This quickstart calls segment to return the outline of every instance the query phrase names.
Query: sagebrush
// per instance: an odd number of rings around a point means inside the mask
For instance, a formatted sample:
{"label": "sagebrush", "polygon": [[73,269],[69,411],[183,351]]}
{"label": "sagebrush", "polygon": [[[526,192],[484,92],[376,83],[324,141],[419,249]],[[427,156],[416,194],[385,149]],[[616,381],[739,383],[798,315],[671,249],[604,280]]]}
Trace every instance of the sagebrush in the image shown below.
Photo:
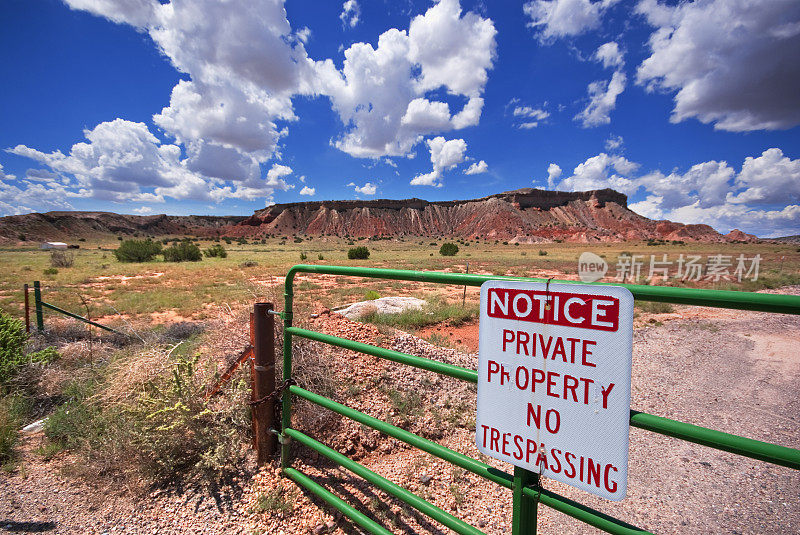
{"label": "sagebrush", "polygon": [[120,245],[113,253],[117,260],[121,262],[147,262],[153,260],[155,256],[161,253],[162,249],[161,243],[155,242],[149,239],[145,240],[132,240],[124,240]]}
{"label": "sagebrush", "polygon": [[203,256],[198,246],[188,241],[184,241],[163,250],[164,260],[169,262],[200,261],[202,260]]}

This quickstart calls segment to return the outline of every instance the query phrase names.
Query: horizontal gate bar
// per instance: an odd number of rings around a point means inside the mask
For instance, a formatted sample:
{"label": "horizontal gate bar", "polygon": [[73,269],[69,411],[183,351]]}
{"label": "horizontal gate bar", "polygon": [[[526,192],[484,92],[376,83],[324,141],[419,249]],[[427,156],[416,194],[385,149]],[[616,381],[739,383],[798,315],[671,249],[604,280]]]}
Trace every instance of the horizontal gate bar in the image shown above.
{"label": "horizontal gate bar", "polygon": [[592,509],[584,505],[545,489],[536,489],[527,487],[523,489],[523,493],[534,498],[538,498],[541,503],[599,529],[617,535],[643,535],[652,533]]}
{"label": "horizontal gate bar", "polygon": [[477,383],[477,371],[433,360],[375,346],[347,339],[295,327],[288,327],[285,331],[293,335],[317,341],[401,363],[474,383]]}
{"label": "horizontal gate bar", "polygon": [[795,469],[800,469],[800,450],[722,432],[642,412],[631,410],[630,424],[636,427],[721,450]]}
{"label": "horizontal gate bar", "polygon": [[[630,410],[630,425],[632,426],[717,449],[795,469],[800,469],[800,450],[756,440],[666,418],[634,410]],[[477,371],[363,343],[295,327],[290,327],[285,331],[297,336],[364,353],[471,382],[477,382]]]}
{"label": "horizontal gate bar", "polygon": [[[405,430],[297,386],[290,386],[288,391],[298,396],[402,441],[435,456],[509,489],[513,488],[513,479],[512,475]],[[564,502],[558,510],[573,517],[572,512],[580,509],[582,516],[578,519],[609,532],[627,535],[634,533],[648,533],[640,531],[625,531],[631,529],[630,525],[587,507],[562,497],[552,492],[548,492],[549,502],[541,501],[554,508],[553,503]],[[603,527],[610,522],[617,526],[610,529]],[[587,521],[593,514],[596,518],[591,522]]]}
{"label": "horizontal gate bar", "polygon": [[458,533],[468,535],[485,535],[483,532],[428,502],[415,494],[372,471],[335,450],[295,429],[290,428],[285,430],[286,434],[306,446],[316,451],[402,501]]}
{"label": "horizontal gate bar", "polygon": [[60,308],[47,302],[41,301],[41,305],[54,311],[67,316],[86,323],[111,332],[125,336],[129,336],[127,335],[107,326],[100,324],[83,317]]}
{"label": "horizontal gate bar", "polygon": [[[608,283],[584,283],[580,281],[553,280],[550,282],[576,284],[609,285],[625,287],[639,300],[756,311],[793,314],[800,314],[800,296],[719,290]],[[422,282],[468,286],[479,286],[489,280],[524,281],[531,282],[546,282],[548,279],[436,272],[343,266],[304,265],[299,264],[289,269],[285,281],[286,290],[290,295],[294,276],[300,272]]]}
{"label": "horizontal gate bar", "polygon": [[373,534],[378,535],[393,535],[392,532],[382,526],[350,505],[321,485],[314,481],[302,472],[292,467],[283,468],[283,473],[300,485],[319,497],[327,503],[341,512],[358,525]]}
{"label": "horizontal gate bar", "polygon": [[376,418],[294,385],[290,386],[289,391],[296,395],[388,435],[485,478],[507,488],[512,488],[513,480],[511,475],[460,453]]}

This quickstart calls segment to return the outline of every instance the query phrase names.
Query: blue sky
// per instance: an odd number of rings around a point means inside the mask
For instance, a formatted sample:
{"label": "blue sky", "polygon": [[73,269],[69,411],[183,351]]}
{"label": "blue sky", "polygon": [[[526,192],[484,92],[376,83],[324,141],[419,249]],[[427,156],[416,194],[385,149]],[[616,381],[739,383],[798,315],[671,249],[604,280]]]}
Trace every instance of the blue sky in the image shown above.
{"label": "blue sky", "polygon": [[611,0],[540,0],[513,2],[348,0],[344,2],[281,1],[7,0],[0,7],[0,48],[4,75],[0,113],[0,215],[59,209],[96,210],[149,214],[248,214],[273,202],[353,198],[468,199],[523,187],[580,190],[611,187],[628,194],[631,208],[649,217],[710,224],[724,233],[735,227],[764,236],[800,234],[800,5],[794,0],[700,0],[689,3]]}

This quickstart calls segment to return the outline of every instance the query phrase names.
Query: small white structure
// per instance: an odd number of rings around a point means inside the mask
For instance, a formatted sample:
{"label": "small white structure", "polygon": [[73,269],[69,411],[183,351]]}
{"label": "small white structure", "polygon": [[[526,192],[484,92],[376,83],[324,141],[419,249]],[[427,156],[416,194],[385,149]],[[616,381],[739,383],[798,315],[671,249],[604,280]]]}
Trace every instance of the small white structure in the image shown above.
{"label": "small white structure", "polygon": [[68,244],[61,242],[43,242],[39,248],[43,250],[60,249],[68,249]]}

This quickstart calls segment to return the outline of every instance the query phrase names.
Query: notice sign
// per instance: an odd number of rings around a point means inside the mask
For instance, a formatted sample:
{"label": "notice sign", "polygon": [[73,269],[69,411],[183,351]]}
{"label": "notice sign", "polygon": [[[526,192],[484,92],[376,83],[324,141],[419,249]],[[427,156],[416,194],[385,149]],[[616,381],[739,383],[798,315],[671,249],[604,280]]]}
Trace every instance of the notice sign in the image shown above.
{"label": "notice sign", "polygon": [[632,348],[633,296],[627,289],[620,287],[497,281],[488,281],[481,286],[476,443],[482,453],[612,500],[620,500],[626,496],[629,438],[629,418]]}

